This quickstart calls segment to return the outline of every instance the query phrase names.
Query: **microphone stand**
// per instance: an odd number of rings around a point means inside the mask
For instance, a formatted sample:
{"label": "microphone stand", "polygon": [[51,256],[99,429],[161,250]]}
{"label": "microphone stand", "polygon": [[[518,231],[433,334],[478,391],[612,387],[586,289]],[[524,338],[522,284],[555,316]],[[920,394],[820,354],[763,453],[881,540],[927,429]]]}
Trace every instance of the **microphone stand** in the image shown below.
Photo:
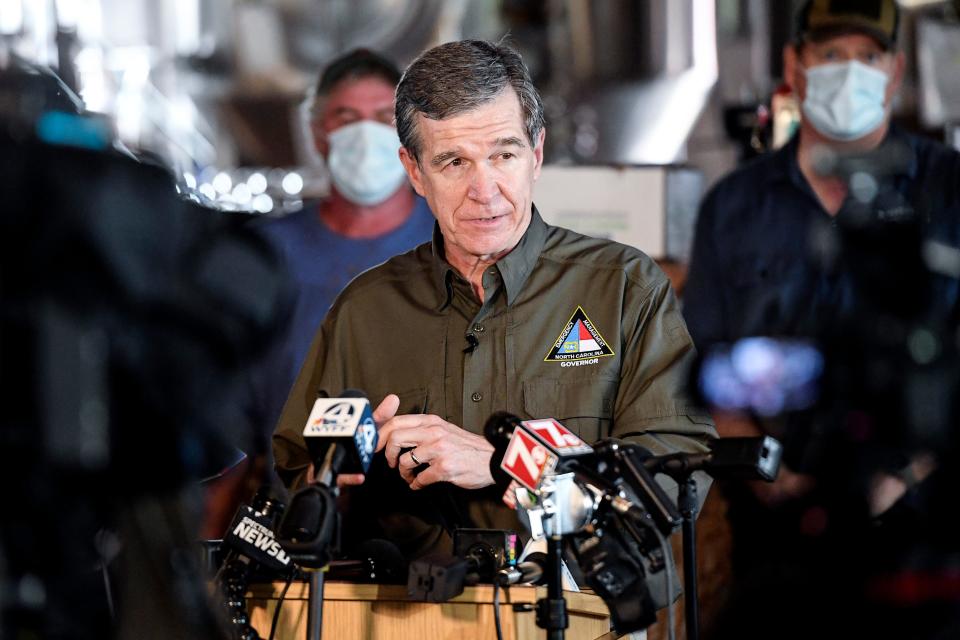
{"label": "microphone stand", "polygon": [[696,522],[698,499],[696,482],[693,476],[694,471],[702,469],[714,477],[734,477],[772,481],[776,478],[783,448],[778,441],[767,436],[760,438],[721,438],[714,440],[708,453],[677,454],[648,458],[643,465],[650,471],[665,473],[677,482],[679,490],[677,504],[682,520],[682,534],[686,636],[688,640],[699,640],[699,609],[697,581]]}
{"label": "microphone stand", "polygon": [[682,479],[678,479],[679,492],[678,497],[678,508],[682,517],[682,545],[684,584],[684,595],[686,636],[687,640],[699,640],[699,611],[697,575],[696,527],[697,500],[697,487],[696,482],[691,473],[685,475]]}
{"label": "microphone stand", "polygon": [[313,569],[309,571],[309,588],[307,620],[307,632],[306,636],[307,640],[321,640],[322,636],[322,613],[324,598],[324,569]]}
{"label": "microphone stand", "polygon": [[563,539],[560,534],[549,535],[547,542],[547,597],[537,600],[536,619],[537,626],[546,630],[548,640],[564,640],[565,630],[568,625],[565,599],[562,590],[562,561]]}
{"label": "microphone stand", "polygon": [[[308,605],[307,628],[306,640],[321,640],[324,596],[324,574],[326,567],[310,569],[309,574]],[[333,470],[335,457],[343,458],[343,449],[335,444],[329,448],[319,471],[315,476],[314,483],[332,487],[332,491],[336,496],[336,475]],[[325,518],[336,517],[336,511],[324,513]]]}

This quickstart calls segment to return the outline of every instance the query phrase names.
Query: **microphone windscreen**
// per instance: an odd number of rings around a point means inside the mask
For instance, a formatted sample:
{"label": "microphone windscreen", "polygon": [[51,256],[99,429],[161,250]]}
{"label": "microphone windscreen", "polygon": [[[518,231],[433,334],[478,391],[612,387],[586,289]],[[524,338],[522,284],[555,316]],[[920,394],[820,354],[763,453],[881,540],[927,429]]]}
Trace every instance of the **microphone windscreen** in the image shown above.
{"label": "microphone windscreen", "polygon": [[499,493],[506,492],[513,478],[503,470],[501,466],[502,461],[514,430],[521,422],[517,416],[505,411],[498,411],[491,414],[484,426],[484,436],[495,448],[490,460],[489,470]]}
{"label": "microphone windscreen", "polygon": [[520,424],[521,420],[517,416],[505,411],[497,411],[492,414],[485,423],[484,430],[484,437],[498,449],[502,448],[505,449],[515,428]]}
{"label": "microphone windscreen", "polygon": [[356,552],[357,557],[369,560],[373,567],[377,584],[406,584],[408,576],[408,562],[395,544],[387,540],[381,539],[371,539],[365,541],[358,546]]}

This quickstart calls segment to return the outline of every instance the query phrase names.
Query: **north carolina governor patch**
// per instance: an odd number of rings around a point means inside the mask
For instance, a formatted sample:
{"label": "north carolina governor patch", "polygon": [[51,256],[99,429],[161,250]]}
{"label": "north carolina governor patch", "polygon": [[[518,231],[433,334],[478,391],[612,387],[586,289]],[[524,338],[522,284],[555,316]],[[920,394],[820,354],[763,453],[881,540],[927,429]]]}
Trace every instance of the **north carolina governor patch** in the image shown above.
{"label": "north carolina governor patch", "polygon": [[544,360],[560,362],[585,360],[595,358],[614,355],[614,353],[603,338],[598,330],[588,318],[580,305],[576,310],[559,335]]}

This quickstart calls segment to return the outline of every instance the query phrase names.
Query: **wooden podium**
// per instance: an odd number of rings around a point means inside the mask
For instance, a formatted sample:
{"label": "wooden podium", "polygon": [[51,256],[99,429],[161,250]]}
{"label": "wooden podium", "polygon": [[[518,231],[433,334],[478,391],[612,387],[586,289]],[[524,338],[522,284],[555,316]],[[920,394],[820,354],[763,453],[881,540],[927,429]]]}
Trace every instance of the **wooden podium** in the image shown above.
{"label": "wooden podium", "polygon": [[[323,640],[497,640],[493,604],[493,587],[489,585],[467,587],[463,594],[445,603],[427,603],[409,600],[405,586],[327,582],[324,589]],[[547,592],[543,587],[515,586],[501,591],[500,600],[501,622],[504,640],[521,640],[545,638],[545,631],[536,627],[533,605]],[[587,593],[565,592],[570,625],[565,636],[570,640],[594,640],[610,632],[608,608],[599,597]],[[283,601],[275,640],[299,640],[306,637],[309,586],[305,582],[291,585]],[[263,639],[268,638],[274,612],[283,583],[252,585],[246,597],[252,625]],[[524,611],[515,611],[513,605],[526,605]]]}

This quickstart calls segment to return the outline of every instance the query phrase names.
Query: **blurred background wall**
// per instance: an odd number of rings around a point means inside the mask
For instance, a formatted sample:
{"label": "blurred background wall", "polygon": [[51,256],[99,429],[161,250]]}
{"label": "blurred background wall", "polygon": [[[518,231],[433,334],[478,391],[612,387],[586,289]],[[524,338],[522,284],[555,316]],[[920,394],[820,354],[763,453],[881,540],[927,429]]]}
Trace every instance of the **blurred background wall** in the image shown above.
{"label": "blurred background wall", "polygon": [[[657,193],[657,226],[632,230],[633,235],[658,236],[643,248],[659,257],[684,259],[698,197],[719,177],[771,143],[770,97],[781,83],[780,50],[790,37],[794,0],[0,0],[0,66],[18,57],[52,67],[83,99],[88,110],[108,114],[120,139],[135,152],[152,155],[175,171],[183,189],[224,208],[279,216],[300,206],[302,199],[322,195],[328,186],[322,164],[311,150],[303,120],[303,105],[324,63],[350,48],[361,46],[382,50],[403,66],[433,44],[458,38],[509,39],[522,53],[544,96],[548,120],[547,163],[559,167],[641,168]],[[940,138],[956,135],[960,55],[942,43],[957,42],[956,1],[904,1],[903,41],[910,61],[908,78],[897,107],[897,117]],[[615,236],[624,223],[610,221],[580,224],[584,230]],[[571,209],[559,220],[569,225],[588,213]],[[644,215],[624,203],[610,203],[627,217]],[[945,54],[936,65],[931,49]]]}

